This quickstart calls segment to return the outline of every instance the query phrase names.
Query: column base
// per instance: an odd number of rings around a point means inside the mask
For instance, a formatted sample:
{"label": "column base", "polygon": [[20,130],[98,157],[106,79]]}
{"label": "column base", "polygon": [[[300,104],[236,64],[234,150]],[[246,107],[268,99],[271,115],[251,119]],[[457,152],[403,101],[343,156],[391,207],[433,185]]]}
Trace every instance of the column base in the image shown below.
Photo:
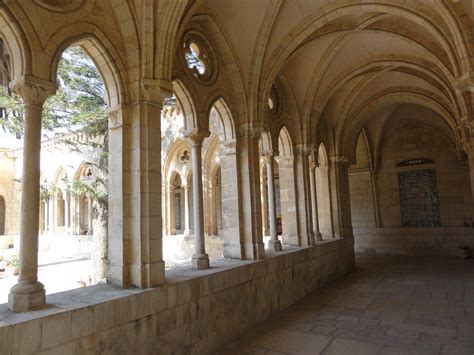
{"label": "column base", "polygon": [[21,282],[21,281],[15,285],[11,288],[10,293],[8,297],[8,307],[14,312],[26,312],[35,309],[40,308],[44,306],[46,302],[45,291],[43,284],[39,282],[29,283]]}
{"label": "column base", "polygon": [[268,243],[268,249],[272,251],[279,252],[277,251],[282,251],[282,246],[281,241],[277,239],[276,240],[272,240],[272,238]]}
{"label": "column base", "polygon": [[197,270],[208,269],[210,268],[209,260],[209,256],[207,254],[203,253],[204,254],[194,254],[192,257],[192,268]]}
{"label": "column base", "polygon": [[322,234],[319,232],[315,233],[316,242],[317,241],[322,241],[323,239]]}
{"label": "column base", "polygon": [[184,230],[184,236],[191,236],[191,230]]}

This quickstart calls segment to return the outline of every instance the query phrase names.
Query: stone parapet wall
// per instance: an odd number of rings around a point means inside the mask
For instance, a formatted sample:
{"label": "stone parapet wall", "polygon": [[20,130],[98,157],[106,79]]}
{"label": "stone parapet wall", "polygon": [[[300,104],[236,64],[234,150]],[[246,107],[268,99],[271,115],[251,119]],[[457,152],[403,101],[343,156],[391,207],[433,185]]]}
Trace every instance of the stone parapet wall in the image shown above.
{"label": "stone parapet wall", "polygon": [[[474,257],[474,228],[464,227],[432,227],[428,228],[354,228],[355,253],[367,254],[394,255],[425,256],[453,257],[458,258]],[[468,249],[460,248],[462,246],[468,247]]]}
{"label": "stone parapet wall", "polygon": [[194,353],[209,353],[238,336],[256,324],[276,314],[325,284],[351,271],[354,267],[353,240],[349,238],[322,242],[315,246],[304,248],[289,248],[283,252],[270,254],[266,259],[259,261],[243,261],[229,260],[214,262],[210,270],[195,271],[188,268],[178,268],[167,272],[167,282],[164,286],[148,290],[134,289],[117,289],[109,285],[99,285],[48,296],[49,308],[22,314],[11,313],[5,305],[0,305],[0,354],[25,353],[58,354],[75,353],[100,353],[111,354],[124,353],[147,354]]}

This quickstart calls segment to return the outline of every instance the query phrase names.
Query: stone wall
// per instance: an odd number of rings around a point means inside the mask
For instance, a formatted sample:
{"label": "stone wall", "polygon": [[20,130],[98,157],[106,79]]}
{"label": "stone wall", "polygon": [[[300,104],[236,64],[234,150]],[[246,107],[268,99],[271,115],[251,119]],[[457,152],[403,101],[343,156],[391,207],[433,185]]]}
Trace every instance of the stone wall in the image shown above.
{"label": "stone wall", "polygon": [[[354,228],[355,249],[356,253],[370,254],[391,255],[430,256],[450,257],[459,258],[474,257],[474,228],[462,227],[453,228],[445,227],[434,227],[430,228]],[[468,249],[461,248],[465,245]]]}
{"label": "stone wall", "polygon": [[177,268],[167,273],[167,285],[147,290],[133,289],[123,290],[107,285],[99,285],[52,295],[47,298],[50,307],[43,310],[21,314],[15,314],[8,310],[6,305],[0,305],[0,354],[25,353],[56,354],[77,353],[100,353],[109,354],[126,353],[149,354],[192,353],[209,353],[238,336],[256,324],[281,311],[328,282],[348,273],[354,266],[353,240],[349,238],[323,242],[313,247],[288,249],[284,252],[272,254],[262,261],[229,261],[215,262],[210,270],[197,271],[184,268]]}
{"label": "stone wall", "polygon": [[[400,128],[392,134],[383,144],[380,155],[380,167],[376,172],[377,180],[379,205],[381,214],[381,222],[383,227],[401,227],[402,220],[401,213],[398,174],[399,172],[429,169],[435,169],[436,173],[441,219],[441,227],[463,227],[466,218],[472,218],[472,200],[465,197],[471,196],[467,161],[459,159],[454,145],[441,131],[419,124],[411,124]],[[403,167],[397,167],[397,163],[411,159],[431,159],[434,164],[425,164]]]}

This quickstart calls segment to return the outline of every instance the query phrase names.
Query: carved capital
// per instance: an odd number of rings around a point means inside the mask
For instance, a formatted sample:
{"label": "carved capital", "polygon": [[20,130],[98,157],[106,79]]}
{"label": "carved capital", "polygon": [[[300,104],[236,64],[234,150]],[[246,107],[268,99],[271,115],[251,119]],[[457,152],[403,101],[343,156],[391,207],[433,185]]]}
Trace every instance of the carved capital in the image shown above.
{"label": "carved capital", "polygon": [[210,136],[210,132],[207,130],[195,128],[194,129],[186,130],[183,131],[183,135],[194,145],[202,145],[203,140],[208,137]]}
{"label": "carved capital", "polygon": [[145,100],[162,107],[164,99],[173,95],[172,83],[161,79],[155,80],[157,79],[151,79],[145,78],[140,81],[141,90]]}
{"label": "carved capital", "polygon": [[257,124],[250,124],[246,123],[246,124],[239,125],[237,129],[238,137],[240,138],[244,138],[248,139],[252,138],[259,139],[261,135],[264,130],[264,126]]}
{"label": "carved capital", "polygon": [[471,71],[457,78],[456,79],[456,91],[459,93],[468,92],[466,91],[474,92],[474,71]]}
{"label": "carved capital", "polygon": [[106,110],[109,118],[109,129],[113,130],[114,129],[122,127],[123,125],[128,123],[128,120],[131,114],[131,110],[130,106],[126,105],[117,105]]}
{"label": "carved capital", "polygon": [[276,153],[271,150],[266,150],[261,153],[261,154],[265,162],[266,163],[274,161],[275,157],[279,154],[274,154]]}
{"label": "carved capital", "polygon": [[229,140],[222,143],[221,142],[221,147],[224,155],[235,155],[237,151],[237,141],[235,140]]}
{"label": "carved capital", "polygon": [[348,167],[356,162],[348,156],[331,156],[330,159],[331,164],[339,165],[347,167]]}
{"label": "carved capital", "polygon": [[55,83],[28,75],[25,75],[13,81],[11,81],[9,85],[12,90],[22,96],[25,105],[29,105],[42,106],[48,97],[53,96],[56,92],[58,85]]}
{"label": "carved capital", "polygon": [[294,150],[296,154],[305,155],[309,156],[313,152],[314,148],[311,146],[304,144],[298,144],[294,146]]}

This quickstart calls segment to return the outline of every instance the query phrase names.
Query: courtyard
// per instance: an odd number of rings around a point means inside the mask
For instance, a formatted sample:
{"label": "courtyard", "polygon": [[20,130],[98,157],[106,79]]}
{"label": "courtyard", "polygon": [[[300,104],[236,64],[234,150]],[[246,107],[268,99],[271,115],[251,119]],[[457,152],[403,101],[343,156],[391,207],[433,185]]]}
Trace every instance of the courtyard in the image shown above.
{"label": "courtyard", "polygon": [[303,300],[253,329],[220,352],[227,354],[390,354],[474,354],[474,260],[469,260],[379,256],[359,256],[357,258],[357,270],[311,294]]}

